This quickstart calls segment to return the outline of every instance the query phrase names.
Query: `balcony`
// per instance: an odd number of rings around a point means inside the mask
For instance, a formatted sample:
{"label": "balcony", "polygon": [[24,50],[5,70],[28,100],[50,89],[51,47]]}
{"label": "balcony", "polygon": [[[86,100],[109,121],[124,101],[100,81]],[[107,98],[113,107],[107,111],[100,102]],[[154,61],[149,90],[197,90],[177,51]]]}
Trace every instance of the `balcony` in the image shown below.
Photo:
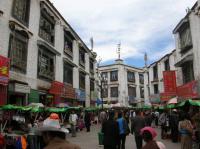
{"label": "balcony", "polygon": [[65,47],[64,52],[68,57],[72,59],[73,57],[73,53],[71,49],[70,48],[66,48]]}

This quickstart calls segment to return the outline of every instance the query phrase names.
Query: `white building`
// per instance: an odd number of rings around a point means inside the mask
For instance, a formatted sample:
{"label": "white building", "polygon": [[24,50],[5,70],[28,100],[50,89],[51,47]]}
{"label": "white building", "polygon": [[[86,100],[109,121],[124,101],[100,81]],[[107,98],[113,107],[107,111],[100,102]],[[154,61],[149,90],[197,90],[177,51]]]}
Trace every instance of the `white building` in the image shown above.
{"label": "white building", "polygon": [[157,61],[149,65],[148,69],[149,79],[149,86],[150,94],[149,98],[152,103],[159,103],[160,101],[160,93],[164,93],[163,75],[163,71],[171,71],[176,70],[175,65],[174,67],[176,56],[176,52],[174,49],[171,53],[167,54]]}
{"label": "white building", "polygon": [[103,89],[103,93],[102,96],[104,100],[105,103],[119,103],[124,105],[127,106],[130,104],[137,105],[137,104],[142,105],[149,102],[148,99],[148,76],[146,71],[142,68],[138,68],[131,66],[125,65],[121,59],[117,59],[114,64],[101,66],[98,69],[102,77],[107,78],[107,87]]}
{"label": "white building", "polygon": [[[85,102],[86,106],[90,105],[91,95],[95,90],[94,86],[95,80],[95,73],[94,69],[96,64],[96,53],[92,52],[84,43],[49,0],[0,0],[0,55],[6,57],[10,58],[10,79],[9,84],[7,87],[0,85],[0,94],[5,94],[7,88],[8,90],[8,103],[19,104],[28,104],[28,102],[43,102],[43,103],[51,101],[55,104],[58,102],[69,102],[75,104]],[[59,87],[63,86],[64,90],[60,91]],[[5,95],[2,100],[6,103]]]}

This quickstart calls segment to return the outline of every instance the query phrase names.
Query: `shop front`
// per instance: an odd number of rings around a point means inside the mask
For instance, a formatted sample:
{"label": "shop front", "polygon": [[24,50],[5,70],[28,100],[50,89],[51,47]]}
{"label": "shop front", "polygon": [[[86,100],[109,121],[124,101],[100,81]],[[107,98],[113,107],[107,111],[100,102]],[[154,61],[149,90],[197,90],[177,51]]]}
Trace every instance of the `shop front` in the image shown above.
{"label": "shop front", "polygon": [[8,93],[8,104],[21,105],[27,105],[28,103],[28,95],[29,95],[31,90],[30,86],[26,83],[13,80],[9,82]]}
{"label": "shop front", "polygon": [[9,59],[4,57],[0,55],[0,105],[2,105],[6,104],[7,100],[7,88],[9,80],[9,64],[10,60]]}
{"label": "shop front", "polygon": [[85,90],[77,89],[75,89],[76,97],[77,101],[77,105],[79,105],[85,107],[86,94]]}

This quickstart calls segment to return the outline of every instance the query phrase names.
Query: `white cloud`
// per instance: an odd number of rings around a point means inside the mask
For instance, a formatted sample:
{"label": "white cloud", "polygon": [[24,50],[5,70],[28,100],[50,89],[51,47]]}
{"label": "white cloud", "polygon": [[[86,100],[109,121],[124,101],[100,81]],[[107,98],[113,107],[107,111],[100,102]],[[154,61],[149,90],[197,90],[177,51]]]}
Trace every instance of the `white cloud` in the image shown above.
{"label": "white cloud", "polygon": [[192,6],[195,2],[195,0],[122,0],[83,0],[85,1],[77,0],[70,1],[62,0],[51,0],[55,6],[72,26],[86,43],[87,45],[91,36],[95,37],[94,38],[95,44],[95,50],[101,58],[105,61],[112,60],[117,57],[116,50],[118,41],[121,41],[122,45],[122,58],[133,57],[141,57],[143,52],[148,49],[149,57],[153,61],[156,54],[156,57],[162,57],[163,54],[174,49],[174,42],[168,41],[165,47],[161,47],[162,49],[150,49],[155,47],[150,45],[162,41],[159,39],[167,39],[173,38],[172,31],[176,24],[186,15],[185,9]]}

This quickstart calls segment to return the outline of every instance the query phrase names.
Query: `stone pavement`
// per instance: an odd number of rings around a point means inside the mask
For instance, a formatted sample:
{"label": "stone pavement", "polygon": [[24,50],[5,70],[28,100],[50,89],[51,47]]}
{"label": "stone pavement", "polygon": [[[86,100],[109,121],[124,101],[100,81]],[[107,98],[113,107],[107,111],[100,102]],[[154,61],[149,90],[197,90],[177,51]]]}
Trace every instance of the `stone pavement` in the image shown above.
{"label": "stone pavement", "polygon": [[[98,137],[97,135],[100,129],[100,128],[99,124],[98,126],[92,126],[91,128],[91,132],[87,132],[84,130],[80,132],[77,133],[77,137],[71,137],[70,133],[67,137],[67,140],[73,143],[78,144],[81,148],[82,149],[103,149],[103,146],[98,145]],[[161,140],[160,135],[160,129],[156,129],[158,133],[158,138],[157,136],[156,140],[160,140],[165,144],[167,149],[180,149],[180,143],[172,143],[171,140]],[[136,147],[134,137],[133,135],[129,135],[126,140],[126,149],[136,149]]]}

